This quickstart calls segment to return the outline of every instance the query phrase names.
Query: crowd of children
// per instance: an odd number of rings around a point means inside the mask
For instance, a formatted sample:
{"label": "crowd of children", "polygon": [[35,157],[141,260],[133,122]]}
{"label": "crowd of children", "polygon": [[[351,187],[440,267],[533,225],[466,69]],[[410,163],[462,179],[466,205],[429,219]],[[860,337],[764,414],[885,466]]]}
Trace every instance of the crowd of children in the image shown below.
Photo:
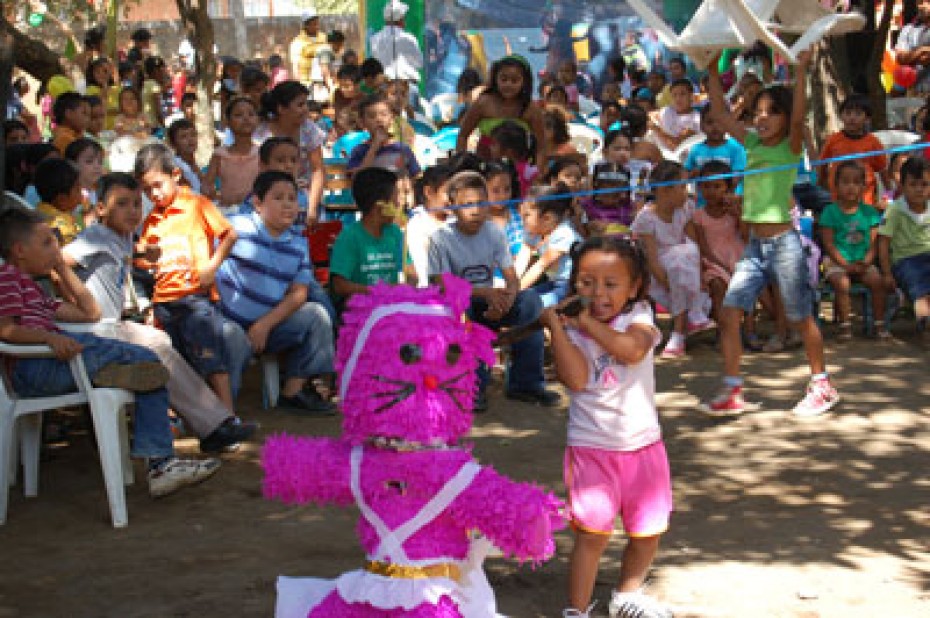
{"label": "crowd of children", "polygon": [[[285,356],[280,408],[307,415],[333,416],[336,405],[317,388],[332,378],[336,329],[347,300],[378,283],[438,284],[447,272],[467,280],[472,289],[468,318],[497,330],[542,323],[550,338],[556,374],[570,394],[566,477],[577,538],[571,557],[570,616],[586,616],[601,554],[618,512],[630,537],[620,582],[610,604],[611,615],[667,615],[640,590],[672,508],[668,468],[655,408],[653,352],[663,338],[654,318],[658,308],[672,319],[662,358],[683,357],[689,336],[716,328],[725,371],[719,392],[699,407],[712,416],[736,415],[753,406],[744,399],[739,361],[744,348],[761,349],[755,318],[759,300],[776,325],[771,351],[798,339],[804,346],[813,376],[794,412],[800,418],[818,417],[840,401],[827,373],[808,252],[792,216],[796,170],[803,156],[807,95],[804,83],[751,89],[750,78],[728,100],[714,62],[705,82],[709,104],[700,108],[682,59],[669,74],[631,75],[640,85],[621,106],[621,75],[602,85],[602,158],[590,161],[573,146],[565,123],[578,112],[577,68],[568,63],[535,101],[532,71],[524,58],[510,55],[492,64],[488,84],[469,90],[455,150],[446,161],[422,169],[413,146],[408,83],[386,79],[376,59],[335,69],[332,102],[308,101],[312,90],[287,78],[279,62],[269,72],[227,61],[222,80],[223,118],[216,118],[219,139],[206,166],[197,165],[198,135],[192,96],[175,96],[177,111],[166,102],[169,74],[163,59],[149,55],[118,84],[107,59],[89,62],[87,95],[64,91],[53,101],[50,145],[34,144],[26,113],[5,123],[7,187],[35,210],[6,202],[0,215],[0,340],[50,345],[58,359],[20,361],[11,376],[18,393],[48,396],[74,387],[62,361],[82,352],[94,384],[127,388],[137,393],[134,454],[148,459],[150,492],[156,497],[210,476],[220,461],[175,458],[168,428],[168,405],[189,425],[207,454],[233,448],[257,429],[235,414],[243,372],[255,354]],[[920,156],[896,158],[875,154],[830,165],[820,176],[833,201],[817,214],[825,281],[835,296],[838,339],[851,338],[851,293],[860,284],[870,292],[878,339],[891,337],[883,318],[898,289],[913,303],[921,338],[930,320],[930,165]],[[360,128],[369,133],[344,160],[358,219],[344,224],[331,250],[326,289],[316,280],[307,240],[323,218],[324,151],[337,138]],[[510,399],[557,407],[562,397],[545,386],[543,330],[530,330],[511,344],[504,393]],[[851,95],[841,106],[842,131],[827,137],[822,153],[806,152],[812,161],[883,150],[869,129],[869,100]],[[106,130],[118,136],[165,138],[140,148],[132,173],[106,172]],[[62,332],[54,321],[94,321],[101,318],[117,323],[92,335]],[[475,412],[487,409],[490,368],[482,364]],[[571,317],[562,310],[580,296],[586,305]],[[683,148],[683,165],[663,158]],[[803,53],[796,74],[804,76],[810,57]]]}

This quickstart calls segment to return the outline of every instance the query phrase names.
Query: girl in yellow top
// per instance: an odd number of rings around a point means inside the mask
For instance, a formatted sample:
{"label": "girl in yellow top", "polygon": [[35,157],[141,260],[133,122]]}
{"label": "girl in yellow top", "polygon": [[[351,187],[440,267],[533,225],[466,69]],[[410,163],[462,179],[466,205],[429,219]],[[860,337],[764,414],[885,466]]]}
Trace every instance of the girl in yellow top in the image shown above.
{"label": "girl in yellow top", "polygon": [[87,86],[85,94],[98,96],[104,104],[106,115],[104,126],[107,130],[113,130],[116,117],[119,112],[119,101],[120,91],[115,85],[113,73],[113,66],[108,57],[98,57],[89,64],[86,75]]}
{"label": "girl in yellow top", "polygon": [[[749,231],[749,240],[731,278],[720,315],[721,347],[724,358],[724,381],[719,393],[701,405],[702,411],[713,416],[738,415],[748,408],[742,394],[742,379],[739,374],[741,350],[740,325],[743,315],[751,311],[765,286],[775,283],[781,296],[787,318],[801,334],[811,367],[812,377],[805,396],[793,409],[795,416],[805,418],[821,415],[833,407],[840,399],[826,372],[822,336],[811,311],[813,299],[806,256],[798,231],[793,228],[791,212],[794,202],[791,190],[802,153],[806,111],[806,89],[805,78],[810,62],[810,52],[802,52],[796,70],[797,82],[793,93],[780,85],[767,88],[756,97],[753,106],[753,130],[749,130],[728,110],[716,62],[710,64],[708,86],[712,116],[722,128],[746,147],[747,160],[742,217]],[[752,170],[761,170],[775,167],[769,172],[751,174]]]}
{"label": "girl in yellow top", "polygon": [[544,169],[547,146],[543,137],[545,127],[541,108],[532,104],[533,78],[528,62],[520,56],[512,55],[503,58],[492,65],[488,86],[473,105],[469,107],[461,122],[461,126],[456,145],[456,151],[460,152],[466,150],[469,136],[477,127],[481,136],[478,146],[478,154],[484,158],[490,158],[490,136],[494,129],[507,120],[513,120],[526,129],[528,133],[538,136],[536,151],[536,163],[540,169]]}

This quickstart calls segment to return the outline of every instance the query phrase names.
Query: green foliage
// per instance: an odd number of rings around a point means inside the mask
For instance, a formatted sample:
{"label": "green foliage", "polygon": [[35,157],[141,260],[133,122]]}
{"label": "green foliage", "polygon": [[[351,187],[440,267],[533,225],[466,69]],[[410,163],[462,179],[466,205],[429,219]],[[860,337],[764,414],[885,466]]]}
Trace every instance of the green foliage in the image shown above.
{"label": "green foliage", "polygon": [[358,12],[358,0],[295,0],[294,4],[303,8],[315,8],[317,12],[323,15],[332,14],[353,14]]}

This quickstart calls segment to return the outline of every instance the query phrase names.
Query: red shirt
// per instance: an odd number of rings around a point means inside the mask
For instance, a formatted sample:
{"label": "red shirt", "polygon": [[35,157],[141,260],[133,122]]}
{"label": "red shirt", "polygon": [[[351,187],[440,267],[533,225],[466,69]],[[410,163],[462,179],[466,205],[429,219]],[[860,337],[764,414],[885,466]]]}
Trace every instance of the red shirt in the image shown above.
{"label": "red shirt", "polygon": [[56,326],[54,320],[55,313],[62,302],[45,294],[32,278],[28,276],[11,264],[2,264],[0,268],[0,317],[13,318],[16,324],[23,327],[55,332],[59,330]]}

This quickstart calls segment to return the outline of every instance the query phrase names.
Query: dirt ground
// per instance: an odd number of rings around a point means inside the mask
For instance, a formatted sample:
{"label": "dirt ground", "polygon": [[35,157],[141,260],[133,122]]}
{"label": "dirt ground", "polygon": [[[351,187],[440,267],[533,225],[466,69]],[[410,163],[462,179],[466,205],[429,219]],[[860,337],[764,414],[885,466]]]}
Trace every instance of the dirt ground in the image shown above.
{"label": "dirt ground", "polygon": [[[860,339],[847,344],[828,344],[829,363],[844,400],[834,415],[800,423],[788,414],[807,380],[802,351],[746,357],[749,395],[762,401],[765,410],[725,423],[704,418],[693,405],[717,386],[718,357],[709,340],[700,343],[689,358],[657,364],[660,411],[673,471],[676,511],[655,566],[650,591],[673,608],[677,617],[930,617],[930,408],[926,366],[930,355],[908,340],[907,324],[897,325],[905,340],[886,344]],[[79,434],[42,463],[39,498],[24,500],[19,486],[12,488],[8,522],[0,531],[0,617],[167,617],[272,616],[275,578],[280,574],[330,576],[358,566],[363,557],[354,535],[356,511],[285,506],[261,499],[258,457],[262,437],[274,432],[337,435],[340,421],[300,419],[259,409],[257,372],[251,372],[241,414],[264,423],[259,440],[229,457],[215,479],[157,502],[150,501],[141,482],[128,489],[130,527],[112,530],[98,465],[88,436]],[[495,392],[490,412],[478,417],[472,436],[477,457],[516,479],[539,481],[564,496],[561,462],[567,412],[511,403]],[[502,613],[515,617],[561,616],[571,535],[561,532],[558,556],[536,571],[499,558],[486,564]],[[618,534],[603,562],[596,592],[601,617],[617,574],[622,537]],[[182,438],[179,450],[196,453],[196,441]]]}

